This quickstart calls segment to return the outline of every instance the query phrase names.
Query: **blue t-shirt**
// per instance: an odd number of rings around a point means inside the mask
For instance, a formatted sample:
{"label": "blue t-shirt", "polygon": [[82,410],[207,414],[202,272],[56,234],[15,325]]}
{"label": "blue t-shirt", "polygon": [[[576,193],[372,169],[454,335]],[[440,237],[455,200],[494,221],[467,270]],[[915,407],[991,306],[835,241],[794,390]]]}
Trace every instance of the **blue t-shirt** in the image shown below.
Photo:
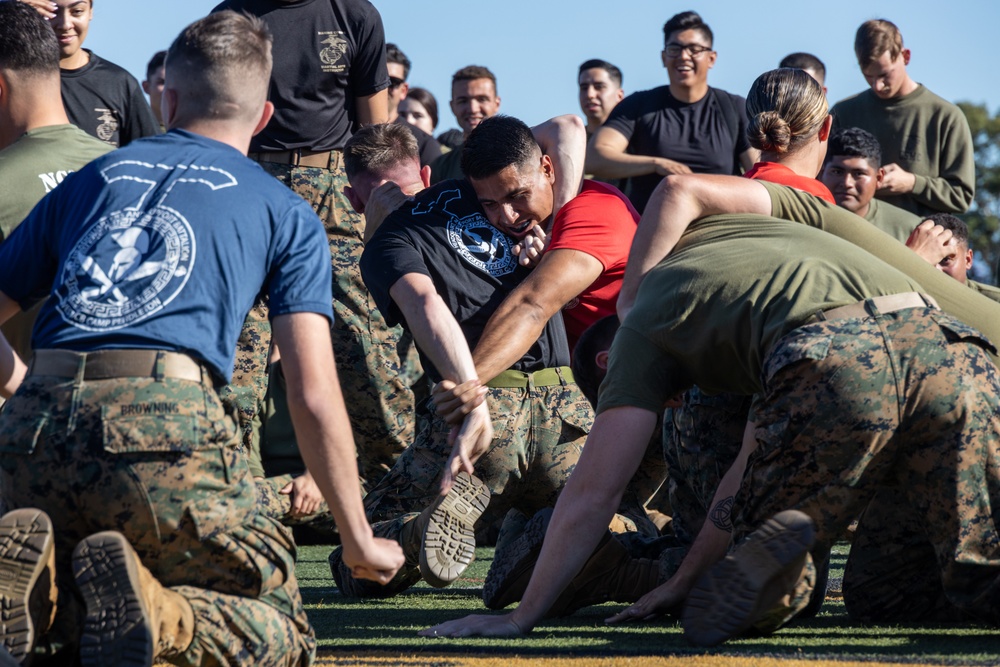
{"label": "blue t-shirt", "polygon": [[162,349],[187,353],[204,362],[223,379],[231,378],[235,346],[245,317],[258,293],[267,292],[271,317],[296,312],[316,312],[332,319],[331,267],[325,231],[310,206],[234,148],[190,132],[175,130],[164,135],[140,140],[95,160],[69,177],[35,207],[29,216],[0,247],[0,289],[26,309],[39,299],[51,295],[38,316],[32,339],[34,349],[59,348],[80,351],[131,348]]}

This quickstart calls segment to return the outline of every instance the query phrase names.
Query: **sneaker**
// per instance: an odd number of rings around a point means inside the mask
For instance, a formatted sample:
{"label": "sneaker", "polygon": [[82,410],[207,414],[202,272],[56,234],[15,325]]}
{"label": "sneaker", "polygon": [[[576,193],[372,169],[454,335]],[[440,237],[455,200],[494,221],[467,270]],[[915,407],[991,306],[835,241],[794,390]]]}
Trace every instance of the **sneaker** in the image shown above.
{"label": "sneaker", "polygon": [[177,656],[189,646],[193,637],[193,612],[188,601],[179,594],[163,587],[141,563],[138,556],[122,534],[111,531],[94,534],[81,541],[74,551],[72,564],[76,582],[83,595],[87,610],[80,642],[80,659],[83,667],[118,666],[150,666],[156,658]]}
{"label": "sneaker", "polygon": [[486,509],[490,499],[490,491],[480,479],[461,471],[456,477],[452,488],[447,495],[439,498],[416,519],[427,524],[422,532],[419,566],[421,576],[432,586],[440,588],[448,585],[460,576],[475,557],[475,523]]}
{"label": "sneaker", "polygon": [[0,603],[2,610],[0,621],[4,648],[16,662],[20,663],[28,657],[38,637],[47,630],[52,621],[57,593],[54,580],[54,544],[52,522],[45,513],[37,509],[26,508],[12,511],[0,518]]}
{"label": "sneaker", "polygon": [[[713,566],[700,580],[688,596],[682,618],[685,637],[697,646],[714,646],[744,632],[765,616],[773,618],[773,609],[795,589],[815,538],[815,525],[808,515],[796,510],[789,510],[777,514],[749,536],[735,551]],[[799,610],[791,609],[785,621]]]}
{"label": "sneaker", "polygon": [[[501,609],[522,599],[540,552],[546,531],[553,512],[552,508],[546,508],[541,510],[525,523],[519,535],[509,540],[498,540],[498,545],[494,553],[494,558],[485,580],[483,588],[483,601],[489,609]],[[501,537],[510,528],[506,519],[501,529]]]}

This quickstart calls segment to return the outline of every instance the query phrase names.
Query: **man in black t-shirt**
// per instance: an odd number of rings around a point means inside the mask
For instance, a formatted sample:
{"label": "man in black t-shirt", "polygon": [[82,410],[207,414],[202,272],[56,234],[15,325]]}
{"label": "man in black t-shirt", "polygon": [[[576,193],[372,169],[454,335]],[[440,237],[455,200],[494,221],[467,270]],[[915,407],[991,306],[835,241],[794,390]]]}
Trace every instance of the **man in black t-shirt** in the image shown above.
{"label": "man in black t-shirt", "polygon": [[[230,9],[261,17],[274,36],[274,62],[268,99],[276,106],[273,120],[252,140],[249,156],[310,203],[324,222],[331,250],[335,319],[332,330],[339,379],[344,391],[359,456],[359,467],[368,485],[378,480],[413,438],[413,378],[419,377],[419,370],[400,361],[400,328],[389,328],[364,286],[358,266],[363,246],[364,219],[352,210],[342,191],[348,183],[342,161],[342,147],[359,126],[387,121],[389,77],[386,69],[384,28],[378,10],[367,0],[319,0],[291,3],[278,0],[225,0],[212,11]],[[236,364],[246,370],[250,385],[242,388],[237,399],[245,417],[251,416],[263,398],[261,390],[267,366],[269,335],[265,316],[246,323],[243,349]]]}
{"label": "man in black t-shirt", "polygon": [[[341,591],[352,596],[382,596],[399,592],[423,578],[440,587],[457,578],[474,554],[472,526],[484,510],[500,518],[512,507],[530,515],[553,503],[577,460],[592,419],[592,410],[573,381],[562,317],[557,313],[516,363],[481,388],[485,401],[467,415],[453,447],[449,445],[449,425],[441,418],[429,414],[427,424],[390,472],[366,498],[365,505],[376,535],[399,540],[408,562],[386,589],[353,579],[336,549],[330,557],[331,569]],[[434,381],[466,382],[477,377],[470,349],[476,345],[488,321],[505,297],[531,272],[519,263],[514,247],[517,242],[492,226],[483,213],[473,188],[466,181],[447,181],[422,191],[390,215],[367,243],[360,266],[371,293],[390,323],[401,322],[414,336],[426,371]],[[462,469],[469,472],[473,471],[490,492],[488,508],[481,506],[474,512],[454,517],[461,527],[432,536],[426,521],[419,521],[417,513],[434,502]],[[454,554],[448,568],[428,564],[430,550]],[[476,501],[461,487],[457,495],[469,505]],[[458,506],[452,490],[440,507]],[[392,133],[384,128],[372,128],[365,133]]]}
{"label": "man in black t-shirt", "polygon": [[652,192],[663,176],[673,173],[704,173],[731,174],[751,168],[755,161],[756,151],[750,147],[745,135],[747,123],[744,98],[708,86],[707,77],[716,60],[712,31],[696,12],[683,12],[671,18],[664,26],[665,47],[661,58],[669,79],[669,85],[633,93],[616,106],[607,120],[594,136],[588,147],[586,171],[602,179],[629,178],[627,192],[634,206],[642,213]]}
{"label": "man in black t-shirt", "polygon": [[34,2],[30,3],[50,22],[59,40],[63,103],[71,123],[112,146],[123,146],[136,139],[157,134],[160,129],[137,81],[124,69],[82,48],[93,16],[92,0],[55,0],[53,11]]}

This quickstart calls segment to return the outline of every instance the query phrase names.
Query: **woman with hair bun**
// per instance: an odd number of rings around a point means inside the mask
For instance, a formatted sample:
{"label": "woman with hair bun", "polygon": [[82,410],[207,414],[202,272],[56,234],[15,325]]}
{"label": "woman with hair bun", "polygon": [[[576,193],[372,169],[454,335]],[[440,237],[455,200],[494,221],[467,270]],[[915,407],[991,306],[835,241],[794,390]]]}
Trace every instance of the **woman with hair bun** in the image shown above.
{"label": "woman with hair bun", "polygon": [[822,168],[833,118],[828,114],[828,103],[821,86],[807,73],[800,69],[782,68],[763,73],[753,84],[747,97],[746,107],[748,116],[747,137],[750,144],[761,151],[760,161],[744,176],[790,186],[817,196],[835,205],[835,200],[827,187],[815,178]]}

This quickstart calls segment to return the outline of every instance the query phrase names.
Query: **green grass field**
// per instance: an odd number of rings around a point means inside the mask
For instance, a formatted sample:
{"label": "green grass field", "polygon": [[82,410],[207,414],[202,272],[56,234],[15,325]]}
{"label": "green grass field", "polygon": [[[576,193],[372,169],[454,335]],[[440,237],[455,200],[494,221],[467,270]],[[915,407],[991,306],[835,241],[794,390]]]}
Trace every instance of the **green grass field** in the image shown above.
{"label": "green grass field", "polygon": [[836,590],[846,556],[846,547],[836,549],[831,574],[831,593],[818,617],[787,628],[770,637],[736,640],[710,651],[696,648],[684,641],[679,624],[671,619],[628,626],[606,626],[602,620],[623,606],[611,604],[583,609],[570,617],[548,621],[527,636],[513,639],[434,639],[417,637],[417,630],[466,614],[487,612],[480,598],[482,583],[492,558],[492,549],[477,549],[477,558],[464,577],[447,589],[433,589],[422,583],[401,596],[385,600],[363,601],[344,598],[333,583],[326,560],[331,547],[301,546],[297,571],[308,612],[317,632],[323,664],[376,665],[364,656],[388,656],[388,664],[421,664],[451,666],[465,664],[461,658],[477,656],[518,656],[536,662],[546,658],[608,658],[593,664],[645,664],[648,656],[704,656],[715,659],[692,661],[701,664],[736,664],[726,658],[747,658],[738,664],[757,665],[779,661],[893,663],[947,665],[1000,665],[1000,629],[971,625],[865,626],[850,624]]}

